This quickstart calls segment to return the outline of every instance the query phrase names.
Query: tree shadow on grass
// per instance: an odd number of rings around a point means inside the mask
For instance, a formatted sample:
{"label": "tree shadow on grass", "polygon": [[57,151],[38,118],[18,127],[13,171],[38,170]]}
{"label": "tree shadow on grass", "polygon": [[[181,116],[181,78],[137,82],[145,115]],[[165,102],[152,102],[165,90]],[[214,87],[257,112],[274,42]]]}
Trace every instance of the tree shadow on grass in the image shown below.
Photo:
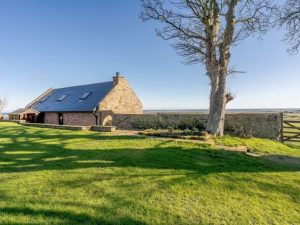
{"label": "tree shadow on grass", "polygon": [[[14,141],[21,137],[28,141],[29,138],[48,139],[62,139],[66,140],[82,138],[92,140],[126,140],[133,139],[133,136],[119,135],[114,135],[109,133],[105,133],[89,131],[82,131],[57,129],[43,128],[35,128],[23,126],[17,125],[19,126],[7,127],[0,127],[0,137],[5,138],[10,138]],[[135,136],[134,139],[145,139],[145,137],[139,136]]]}
{"label": "tree shadow on grass", "polygon": [[[212,174],[222,174],[223,178],[228,177],[229,183],[249,181],[250,177],[238,178],[229,174],[235,172],[242,173],[300,171],[300,167],[296,165],[285,165],[262,158],[248,156],[242,153],[211,149],[204,145],[191,145],[187,147],[183,144],[174,145],[169,141],[158,141],[146,148],[131,147],[116,147],[110,146],[111,149],[105,149],[105,144],[98,149],[84,149],[80,144],[72,149],[68,147],[68,142],[78,138],[101,141],[143,141],[129,136],[106,136],[96,133],[62,132],[47,134],[47,130],[37,129],[29,130],[21,129],[11,130],[0,136],[9,140],[0,144],[0,173],[18,173],[48,170],[56,170],[67,172],[77,169],[99,168],[99,170],[107,168],[128,169],[132,168],[149,169],[146,173],[140,171],[119,173],[107,172],[101,174],[101,179],[119,179],[146,177],[155,183],[161,176],[174,176],[170,179],[161,181],[160,185],[168,186],[182,184],[186,184],[189,180],[204,182],[207,175]],[[25,207],[0,207],[0,212],[12,216],[20,215],[49,218],[58,218],[64,222],[60,224],[146,224],[128,217],[122,217],[114,216],[114,222],[100,216],[96,218],[84,213],[74,213],[67,210],[62,211],[51,209],[36,209]],[[286,184],[275,184],[255,180],[256,184],[267,193],[270,188],[282,193],[288,188],[291,196],[299,196],[300,191]],[[73,188],[94,182],[97,177],[91,176],[86,178],[79,176],[78,179],[59,181],[62,185]],[[119,195],[113,195],[107,192],[105,197],[113,202],[119,207],[127,207],[131,204],[139,205],[135,199],[123,198]],[[140,181],[136,179],[129,183],[123,182],[118,183],[119,188],[127,190],[126,186],[138,186]],[[94,209],[99,212],[110,210],[99,207]],[[49,144],[54,139],[61,140],[56,144]],[[112,215],[117,212],[112,210],[107,215]],[[76,203],[70,203],[73,207]],[[49,140],[48,144],[44,139]]]}
{"label": "tree shadow on grass", "polygon": [[[213,149],[205,145],[195,144],[193,148],[187,148],[183,145],[179,144],[175,144],[170,146],[166,145],[169,141],[160,141],[148,146],[152,147],[138,149],[133,143],[140,141],[138,137],[124,136],[103,135],[100,133],[91,132],[65,131],[41,128],[30,128],[22,126],[0,127],[0,131],[1,137],[11,141],[0,142],[0,172],[24,172],[44,170],[67,170],[98,167],[98,168],[111,167],[117,167],[121,168],[132,167],[136,167],[150,169],[161,169],[186,170],[201,175],[212,173],[227,172],[247,172],[300,171],[300,165],[296,164],[288,165],[260,158],[248,156],[242,153]],[[100,141],[99,146],[95,146],[96,149],[84,149],[80,144],[80,138],[90,141]],[[109,150],[106,145],[101,145],[101,141],[112,141],[112,143],[120,141],[132,141],[132,144],[126,144],[124,148],[117,146],[111,145]],[[74,143],[79,145],[68,149],[68,143]],[[300,159],[295,157],[290,157],[297,163]],[[52,144],[51,140],[56,140],[57,144]],[[127,147],[132,145],[132,148]]]}
{"label": "tree shadow on grass", "polygon": [[[92,224],[111,225],[120,224],[141,225],[144,225],[144,222],[135,220],[131,218],[123,217],[118,218],[118,221],[110,221],[103,218],[95,218],[83,213],[73,213],[69,211],[64,211],[45,209],[34,209],[26,207],[22,208],[23,207],[0,207],[0,212],[7,215],[16,216],[18,215],[34,217],[42,217],[48,219],[46,220],[60,218],[61,222],[56,224],[83,224],[81,225],[87,224],[91,225]],[[39,223],[22,223],[20,224],[27,225],[36,225]],[[14,223],[7,223],[7,224],[11,225]],[[19,225],[20,223],[15,223]]]}
{"label": "tree shadow on grass", "polygon": [[[126,148],[102,149],[80,149],[80,147],[73,149],[69,149],[62,144],[47,144],[23,141],[25,142],[15,142],[1,145],[0,152],[0,172],[24,172],[44,170],[67,170],[98,167],[98,168],[113,167],[125,168],[128,167],[134,167],[150,169],[160,169],[187,170],[202,175],[211,173],[228,172],[264,172],[287,171],[300,171],[299,165],[284,165],[261,158],[248,156],[242,153],[211,149],[205,146],[196,148],[187,148],[180,146],[163,147],[165,145],[156,146],[149,148],[136,149]],[[116,141],[119,137],[121,141],[124,137],[113,136],[111,137],[105,137],[104,140],[109,140]],[[132,137],[126,137],[127,140],[136,140]],[[101,140],[102,136],[97,138]]]}

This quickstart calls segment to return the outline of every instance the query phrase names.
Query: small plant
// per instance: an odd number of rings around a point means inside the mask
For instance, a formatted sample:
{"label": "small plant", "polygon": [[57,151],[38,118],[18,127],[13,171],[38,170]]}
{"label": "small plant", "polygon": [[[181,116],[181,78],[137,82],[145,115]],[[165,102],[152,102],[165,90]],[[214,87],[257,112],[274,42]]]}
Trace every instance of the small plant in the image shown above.
{"label": "small plant", "polygon": [[173,134],[175,130],[173,126],[169,126],[167,129],[169,133]]}

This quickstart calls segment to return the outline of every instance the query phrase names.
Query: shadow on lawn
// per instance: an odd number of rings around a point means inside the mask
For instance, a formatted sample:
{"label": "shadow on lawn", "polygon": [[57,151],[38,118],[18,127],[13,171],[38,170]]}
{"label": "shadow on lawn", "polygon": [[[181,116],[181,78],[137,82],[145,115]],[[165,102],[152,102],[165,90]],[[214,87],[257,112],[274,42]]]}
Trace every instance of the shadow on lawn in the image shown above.
{"label": "shadow on lawn", "polygon": [[[242,153],[211,149],[203,145],[195,145],[195,148],[185,148],[179,145],[170,147],[163,146],[170,141],[161,142],[150,148],[145,148],[137,149],[125,148],[105,149],[105,146],[99,146],[99,149],[81,149],[80,142],[80,138],[97,141],[106,140],[116,141],[121,140],[136,140],[136,137],[124,136],[106,136],[95,133],[84,134],[74,131],[69,132],[58,130],[51,130],[52,133],[48,133],[47,129],[30,129],[28,132],[27,127],[18,126],[14,129],[4,127],[0,128],[2,138],[6,138],[11,141],[4,143],[0,143],[0,172],[23,172],[43,170],[67,170],[83,168],[102,167],[134,167],[154,169],[188,170],[198,175],[203,175],[211,173],[228,172],[259,172],[282,171],[300,171],[300,165],[294,164],[289,166],[267,160],[260,158],[248,156]],[[67,149],[67,145],[70,141],[78,139],[78,148]],[[53,139],[57,139],[59,144],[49,144]],[[49,143],[42,143],[45,139],[49,140]],[[294,158],[294,160],[299,160],[299,158]],[[22,138],[21,142],[18,138]]]}
{"label": "shadow on lawn", "polygon": [[[167,146],[169,141],[158,141],[156,146],[138,149],[135,147],[104,149],[105,145],[101,145],[98,149],[83,149],[79,142],[78,147],[71,149],[67,147],[68,141],[83,138],[91,141],[108,140],[115,141],[134,140],[138,138],[127,136],[102,136],[98,133],[83,134],[78,132],[54,131],[47,133],[47,129],[30,129],[22,127],[14,128],[0,128],[0,136],[6,139],[6,143],[0,141],[0,173],[18,172],[16,173],[47,170],[68,170],[88,168],[135,168],[154,169],[146,172],[123,173],[119,174],[113,172],[101,174],[101,179],[129,178],[140,177],[147,177],[155,182],[162,176],[175,175],[172,179],[160,181],[159,185],[166,187],[176,184],[187,184],[188,181],[207,182],[205,178],[207,174],[222,173],[223,179],[228,180],[228,188],[235,188],[233,184],[237,182],[249,182],[249,177],[240,177],[232,176],[225,172],[240,172],[244,173],[263,172],[300,171],[300,165],[285,165],[260,158],[248,156],[242,153],[211,149],[203,145],[197,145],[193,148],[187,148],[182,145]],[[101,224],[105,225],[116,224],[147,224],[128,217],[117,216],[117,211],[112,208],[92,208],[96,211],[105,212],[105,216],[94,217],[84,213],[75,213],[67,210],[41,209],[36,209],[25,207],[5,207],[1,206],[0,213],[15,216],[22,215],[54,219],[59,218],[62,222],[57,224]],[[292,196],[299,196],[299,190],[284,183],[274,184],[267,181],[255,181],[258,186],[266,191],[271,190],[276,190],[283,193],[288,192]],[[123,198],[119,194],[115,196],[110,193],[105,193],[105,190],[98,190],[117,207],[126,207],[139,204],[132,196],[127,196],[130,192]],[[87,178],[83,177],[69,181],[60,181],[62,185],[74,188],[94,182],[97,177],[91,176]],[[139,186],[138,179],[128,183],[124,182],[117,183],[120,188],[128,186]],[[114,215],[114,221],[109,221],[106,215]],[[61,140],[56,144],[49,144],[54,139]],[[70,202],[70,206],[74,206],[75,202]],[[43,142],[44,138],[50,142]],[[155,169],[164,170],[158,172]],[[34,225],[36,223],[26,223]],[[147,191],[151,193],[152,189]]]}
{"label": "shadow on lawn", "polygon": [[[63,222],[58,224],[93,224],[110,225],[114,225],[117,223],[110,221],[106,220],[102,218],[94,218],[85,214],[78,214],[70,212],[65,211],[40,209],[36,209],[16,207],[5,207],[1,208],[0,206],[0,212],[3,213],[13,216],[19,215],[26,216],[33,216],[38,217],[51,218],[55,219],[59,218],[63,219]],[[118,219],[122,224],[139,225],[144,225],[145,223],[131,219],[131,218],[122,217]],[[41,223],[39,223],[21,223],[24,225],[37,225]],[[7,225],[13,225],[13,223],[7,223]],[[19,223],[14,223],[19,225],[21,224]],[[5,223],[3,224],[1,225],[5,225]]]}

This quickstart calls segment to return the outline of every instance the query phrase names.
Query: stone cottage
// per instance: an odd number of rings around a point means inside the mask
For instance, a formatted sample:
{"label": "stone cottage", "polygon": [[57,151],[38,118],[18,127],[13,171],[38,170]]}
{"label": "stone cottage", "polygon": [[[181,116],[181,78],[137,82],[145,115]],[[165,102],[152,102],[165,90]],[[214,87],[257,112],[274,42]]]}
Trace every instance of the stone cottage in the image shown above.
{"label": "stone cottage", "polygon": [[66,125],[80,125],[84,126],[97,125],[111,125],[112,115],[115,114],[143,114],[143,106],[138,97],[125,78],[117,73],[115,77],[113,77],[113,81],[92,84],[54,89],[50,89],[41,95],[26,106],[26,109],[37,112],[36,114],[31,116],[31,122]]}

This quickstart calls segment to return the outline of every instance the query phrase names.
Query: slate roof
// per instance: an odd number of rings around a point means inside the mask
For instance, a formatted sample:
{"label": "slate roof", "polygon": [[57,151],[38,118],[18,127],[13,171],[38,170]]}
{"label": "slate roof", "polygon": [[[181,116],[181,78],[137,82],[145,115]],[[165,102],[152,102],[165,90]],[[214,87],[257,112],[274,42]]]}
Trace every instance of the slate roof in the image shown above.
{"label": "slate roof", "polygon": [[8,114],[13,115],[19,115],[26,111],[26,109],[24,108],[20,108]]}
{"label": "slate roof", "polygon": [[[31,106],[34,109],[40,112],[93,112],[98,105],[110,91],[114,86],[112,81],[110,82],[106,82],[77,86],[54,89],[47,95],[38,102]],[[86,93],[90,93],[84,100],[80,100]],[[67,96],[60,101],[57,101],[65,95]]]}

